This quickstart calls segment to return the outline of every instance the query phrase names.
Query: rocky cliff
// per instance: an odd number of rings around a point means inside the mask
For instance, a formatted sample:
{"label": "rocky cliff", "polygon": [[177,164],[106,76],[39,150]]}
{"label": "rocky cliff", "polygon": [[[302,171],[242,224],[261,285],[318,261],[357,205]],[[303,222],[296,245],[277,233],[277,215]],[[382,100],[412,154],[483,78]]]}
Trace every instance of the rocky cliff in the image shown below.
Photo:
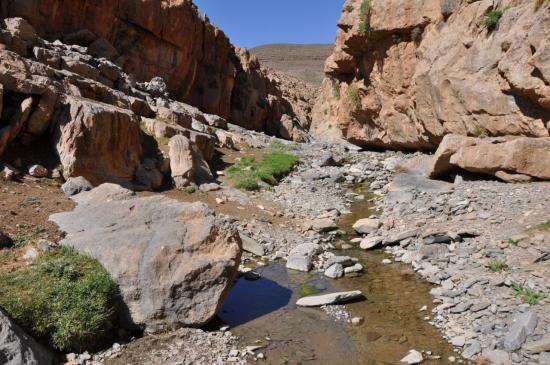
{"label": "rocky cliff", "polygon": [[110,60],[138,82],[146,82],[157,76],[165,79],[170,98],[193,105],[207,113],[218,115],[246,128],[259,130],[278,129],[279,118],[274,120],[272,110],[284,110],[284,114],[295,118],[294,108],[301,108],[291,101],[271,92],[271,81],[261,69],[257,59],[246,51],[233,46],[225,34],[202,16],[191,0],[173,0],[169,1],[141,0],[88,1],[84,0],[28,0],[3,1],[0,5],[0,18],[22,17],[34,27],[40,37],[50,41],[61,40],[64,44],[88,47],[92,56]]}
{"label": "rocky cliff", "polygon": [[548,137],[550,125],[550,5],[548,1],[500,0],[347,0],[339,22],[335,50],[326,63],[322,91],[315,107],[311,132],[320,138],[333,141],[343,139],[362,146],[402,149],[435,149],[446,134],[450,133],[472,136],[489,136],[518,135],[536,137]]}

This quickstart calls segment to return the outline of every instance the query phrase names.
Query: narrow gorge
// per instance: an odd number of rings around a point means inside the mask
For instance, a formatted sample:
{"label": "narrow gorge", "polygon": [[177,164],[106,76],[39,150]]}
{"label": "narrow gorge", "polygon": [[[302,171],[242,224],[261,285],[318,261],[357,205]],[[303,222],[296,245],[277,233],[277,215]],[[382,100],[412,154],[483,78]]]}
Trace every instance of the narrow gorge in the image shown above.
{"label": "narrow gorge", "polygon": [[[302,2],[290,13],[288,1],[236,4],[186,0],[1,0],[0,11],[0,365],[258,364],[550,364],[550,2],[546,0],[345,0],[319,4],[312,14],[301,14]],[[336,37],[319,44],[289,44],[299,36],[324,33],[328,29],[309,29],[310,23],[329,28]],[[233,37],[253,34],[267,44],[271,33],[278,42],[247,49],[235,45]],[[252,28],[256,20],[244,18],[256,11],[265,29]],[[271,29],[269,18],[284,22],[289,29]],[[222,20],[228,33],[214,25]]]}

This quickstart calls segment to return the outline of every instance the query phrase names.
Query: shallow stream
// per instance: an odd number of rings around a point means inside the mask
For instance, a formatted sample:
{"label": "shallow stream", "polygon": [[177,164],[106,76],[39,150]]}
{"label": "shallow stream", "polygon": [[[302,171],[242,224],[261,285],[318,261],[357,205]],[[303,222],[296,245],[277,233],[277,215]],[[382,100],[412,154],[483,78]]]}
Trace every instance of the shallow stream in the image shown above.
{"label": "shallow stream", "polygon": [[[431,326],[425,318],[431,315],[432,298],[429,292],[431,286],[422,281],[409,265],[398,263],[383,265],[382,261],[386,256],[382,250],[367,251],[351,249],[334,253],[358,257],[366,272],[360,276],[331,280],[318,273],[300,273],[288,270],[280,262],[255,269],[262,277],[257,280],[240,279],[233,289],[219,315],[222,320],[232,327],[232,332],[237,335],[248,345],[266,345],[267,364],[358,364],[362,365],[379,364],[399,364],[401,359],[412,349],[431,352],[432,357],[425,360],[422,364],[449,364],[448,356],[457,356],[435,327]],[[295,303],[305,288],[315,288],[319,293],[361,289],[367,298],[363,301],[345,305],[353,317],[364,317],[364,323],[357,326],[330,317],[320,308],[306,309],[297,307]],[[341,218],[340,225],[351,238],[353,234],[351,226],[357,219],[371,215],[369,202],[360,202],[352,206],[352,213]],[[427,311],[419,311],[423,306],[427,306]]]}

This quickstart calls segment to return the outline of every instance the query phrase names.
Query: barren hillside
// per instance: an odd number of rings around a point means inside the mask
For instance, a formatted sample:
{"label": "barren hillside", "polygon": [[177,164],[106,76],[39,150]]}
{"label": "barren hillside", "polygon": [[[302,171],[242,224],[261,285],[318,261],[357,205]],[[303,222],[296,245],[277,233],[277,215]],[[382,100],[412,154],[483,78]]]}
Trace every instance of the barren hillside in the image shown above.
{"label": "barren hillside", "polygon": [[319,86],[324,76],[323,70],[325,61],[329,56],[333,49],[333,44],[313,44],[309,45],[289,44],[272,44],[252,48],[250,51],[257,56],[261,64],[296,77]]}

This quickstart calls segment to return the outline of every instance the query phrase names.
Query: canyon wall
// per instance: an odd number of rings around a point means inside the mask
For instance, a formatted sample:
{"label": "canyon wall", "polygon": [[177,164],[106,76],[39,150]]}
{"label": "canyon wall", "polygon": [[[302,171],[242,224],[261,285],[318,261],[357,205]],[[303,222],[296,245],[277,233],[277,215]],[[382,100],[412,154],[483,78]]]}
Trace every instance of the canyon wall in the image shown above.
{"label": "canyon wall", "polygon": [[[272,81],[261,68],[256,58],[244,50],[233,46],[226,35],[202,16],[191,0],[99,0],[95,1],[77,0],[12,0],[0,2],[0,18],[23,17],[35,28],[39,36],[51,41],[60,40],[65,44],[75,44],[88,47],[94,56],[107,58],[119,66],[138,82],[146,82],[159,75],[166,81],[170,98],[196,106],[206,113],[218,115],[246,128],[260,130],[279,130],[280,114],[287,114],[300,125],[309,126],[309,113],[300,112],[294,114],[294,109],[301,107],[279,93],[271,93]],[[307,119],[298,117],[308,113]]]}
{"label": "canyon wall", "polygon": [[321,93],[314,109],[311,133],[320,139],[335,141],[344,139],[361,146],[399,149],[434,150],[445,135],[450,133],[473,136],[520,135],[534,137],[548,137],[550,125],[550,3],[546,1],[498,0],[347,0],[343,8],[334,51],[326,63]]}

